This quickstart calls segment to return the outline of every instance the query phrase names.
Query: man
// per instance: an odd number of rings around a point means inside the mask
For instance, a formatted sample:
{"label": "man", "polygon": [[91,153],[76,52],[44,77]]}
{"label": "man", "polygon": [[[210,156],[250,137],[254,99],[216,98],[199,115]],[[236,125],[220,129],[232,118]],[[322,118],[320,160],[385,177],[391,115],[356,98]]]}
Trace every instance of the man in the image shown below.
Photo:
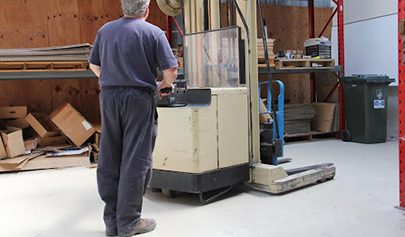
{"label": "man", "polygon": [[[98,76],[101,90],[100,97],[100,102],[102,122],[102,132],[97,177],[99,193],[105,203],[104,218],[107,236],[131,236],[152,231],[156,225],[155,220],[141,218],[143,196],[151,176],[152,162],[152,154],[155,137],[155,115],[154,95],[157,91],[162,96],[168,95],[159,91],[165,88],[170,88],[177,77],[177,61],[173,54],[163,31],[151,24],[146,22],[149,12],[149,0],[121,0],[125,17],[104,25],[99,31],[89,60],[91,69]],[[163,82],[156,83],[157,71],[158,66],[163,72]]]}

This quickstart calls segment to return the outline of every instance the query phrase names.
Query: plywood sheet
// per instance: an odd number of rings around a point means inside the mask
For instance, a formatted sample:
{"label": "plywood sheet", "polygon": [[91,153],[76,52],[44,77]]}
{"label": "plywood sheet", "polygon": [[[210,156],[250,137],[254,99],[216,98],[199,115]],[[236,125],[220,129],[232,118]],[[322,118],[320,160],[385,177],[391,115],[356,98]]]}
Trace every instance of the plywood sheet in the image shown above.
{"label": "plywood sheet", "polygon": [[63,45],[76,44],[82,43],[80,35],[80,23],[78,20],[78,5],[76,1],[53,0],[55,1],[47,1],[48,15],[47,13],[48,23],[49,44],[53,46]]}
{"label": "plywood sheet", "polygon": [[[276,54],[280,50],[303,50],[304,46],[304,41],[309,38],[308,27],[308,10],[304,7],[293,7],[279,6],[263,5],[263,9],[264,17],[268,26],[268,37],[276,39],[275,46],[275,50]],[[315,8],[315,29],[316,35],[318,35],[326,23],[332,12],[332,9],[324,8]],[[331,36],[331,25],[329,25],[324,35],[330,38]],[[261,36],[261,30],[257,31],[260,38]],[[258,25],[258,26],[260,30],[260,25]]]}

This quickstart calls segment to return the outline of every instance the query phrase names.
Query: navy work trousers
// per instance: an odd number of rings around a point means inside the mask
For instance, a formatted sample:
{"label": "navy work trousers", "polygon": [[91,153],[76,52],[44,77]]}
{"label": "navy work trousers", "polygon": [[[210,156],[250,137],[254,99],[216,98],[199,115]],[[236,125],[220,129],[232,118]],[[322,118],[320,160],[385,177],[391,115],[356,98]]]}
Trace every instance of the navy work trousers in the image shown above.
{"label": "navy work trousers", "polygon": [[119,233],[125,234],[130,232],[135,224],[140,220],[143,200],[143,196],[151,177],[152,167],[152,154],[154,143],[156,136],[156,115],[153,96],[152,92],[138,88],[130,87],[107,87],[101,89],[100,100],[102,123],[102,131],[99,157],[97,173],[97,180],[99,193],[102,199],[105,203],[104,216],[104,220],[107,228],[117,228]]}

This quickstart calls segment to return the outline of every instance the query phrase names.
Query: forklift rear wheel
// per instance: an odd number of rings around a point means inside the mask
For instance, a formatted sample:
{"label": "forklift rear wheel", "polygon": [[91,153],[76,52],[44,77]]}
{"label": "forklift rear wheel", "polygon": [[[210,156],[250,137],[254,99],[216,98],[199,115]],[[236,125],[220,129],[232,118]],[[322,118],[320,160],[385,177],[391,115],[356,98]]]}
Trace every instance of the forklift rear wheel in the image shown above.
{"label": "forklift rear wheel", "polygon": [[176,192],[172,190],[167,189],[163,189],[161,190],[164,197],[169,198],[175,198]]}

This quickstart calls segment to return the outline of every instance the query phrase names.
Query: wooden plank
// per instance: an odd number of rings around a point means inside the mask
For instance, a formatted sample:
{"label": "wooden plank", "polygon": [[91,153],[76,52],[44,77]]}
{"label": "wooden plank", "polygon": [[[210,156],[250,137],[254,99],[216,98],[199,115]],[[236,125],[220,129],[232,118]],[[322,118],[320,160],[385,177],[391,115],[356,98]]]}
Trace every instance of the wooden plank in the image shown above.
{"label": "wooden plank", "polygon": [[286,134],[285,137],[287,138],[291,138],[306,137],[317,135],[324,135],[329,133],[322,132],[312,131],[308,133],[289,134]]}
{"label": "wooden plank", "polygon": [[0,62],[0,72],[5,72],[28,71],[59,71],[57,70],[74,71],[86,70],[90,67],[89,66],[87,62]]}
{"label": "wooden plank", "polygon": [[311,68],[315,67],[317,68],[322,67],[326,67],[331,68],[335,66],[335,60],[333,59],[279,59],[275,60],[276,68],[281,69],[287,68],[285,69],[287,69],[299,67],[300,68]]}

